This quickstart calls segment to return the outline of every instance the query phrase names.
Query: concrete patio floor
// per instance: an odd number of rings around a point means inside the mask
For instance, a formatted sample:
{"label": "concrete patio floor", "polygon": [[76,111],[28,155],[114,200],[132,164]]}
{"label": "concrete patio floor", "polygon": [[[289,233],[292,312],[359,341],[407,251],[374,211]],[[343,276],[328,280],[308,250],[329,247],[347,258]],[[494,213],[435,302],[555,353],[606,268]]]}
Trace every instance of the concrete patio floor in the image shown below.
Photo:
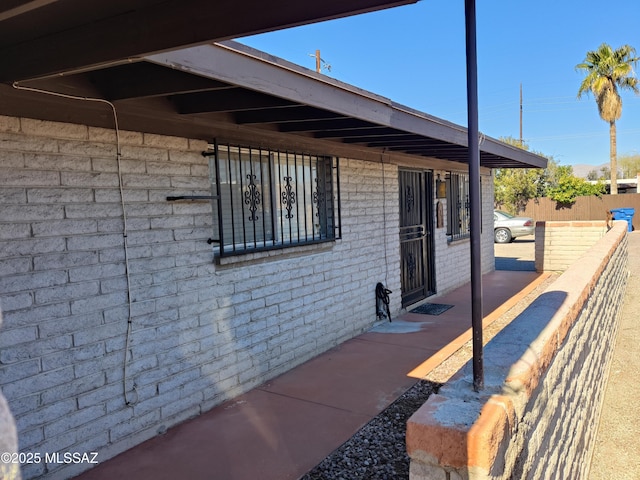
{"label": "concrete patio floor", "polygon": [[[378,324],[372,330],[342,344],[237,398],[177,426],[101,464],[76,478],[86,480],[125,478],[164,480],[176,478],[230,480],[295,480],[302,476],[343,443],[427,373],[455,351],[470,336],[471,318],[471,290],[469,283],[445,295],[429,298],[428,302],[450,304],[454,307],[437,316],[408,313],[390,323]],[[485,322],[496,319],[536,286],[541,276],[535,272],[513,271],[496,271],[483,276]]]}

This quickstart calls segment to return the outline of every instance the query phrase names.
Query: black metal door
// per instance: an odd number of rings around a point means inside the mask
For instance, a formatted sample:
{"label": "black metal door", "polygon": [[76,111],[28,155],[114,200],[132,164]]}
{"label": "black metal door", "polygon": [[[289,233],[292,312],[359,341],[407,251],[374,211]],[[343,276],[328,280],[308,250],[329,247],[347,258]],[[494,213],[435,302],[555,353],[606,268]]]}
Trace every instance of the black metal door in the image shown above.
{"label": "black metal door", "polygon": [[424,299],[435,292],[433,241],[432,231],[433,227],[433,185],[433,172],[399,170],[400,204],[400,240],[402,303],[403,307]]}

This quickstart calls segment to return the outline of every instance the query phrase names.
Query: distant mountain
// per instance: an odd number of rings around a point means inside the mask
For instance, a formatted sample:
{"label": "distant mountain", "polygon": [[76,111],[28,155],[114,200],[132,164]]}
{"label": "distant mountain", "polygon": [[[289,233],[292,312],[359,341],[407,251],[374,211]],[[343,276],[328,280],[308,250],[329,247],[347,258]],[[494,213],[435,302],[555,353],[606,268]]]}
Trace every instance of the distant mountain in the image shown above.
{"label": "distant mountain", "polygon": [[600,165],[578,164],[572,165],[574,175],[582,178],[586,178],[589,172],[595,169],[599,176],[600,173],[600,169],[604,167],[609,167],[609,163],[604,163]]}

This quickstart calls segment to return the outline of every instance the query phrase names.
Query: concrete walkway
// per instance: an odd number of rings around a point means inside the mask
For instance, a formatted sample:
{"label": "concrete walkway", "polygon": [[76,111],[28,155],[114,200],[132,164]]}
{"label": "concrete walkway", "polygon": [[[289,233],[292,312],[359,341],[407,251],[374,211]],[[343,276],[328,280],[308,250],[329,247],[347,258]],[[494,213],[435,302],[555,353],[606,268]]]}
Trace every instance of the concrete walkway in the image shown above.
{"label": "concrete walkway", "polygon": [[[410,373],[414,369],[424,370],[440,363],[448,346],[466,335],[471,323],[471,292],[469,284],[430,301],[454,306],[439,316],[407,314],[391,323],[385,323],[325,353],[237,398],[176,427],[102,464],[78,477],[84,480],[127,478],[139,480],[187,479],[246,480],[294,480],[299,478],[347,440],[417,381]],[[515,304],[544,277],[534,272],[497,271],[483,276],[485,321],[499,318],[510,304]]]}
{"label": "concrete walkway", "polygon": [[595,449],[592,459],[589,480],[640,480],[640,230],[628,234],[629,264],[630,277],[628,281],[622,313],[600,420]]}
{"label": "concrete walkway", "polygon": [[[234,480],[295,480],[311,469],[417,381],[408,374],[413,370],[425,370],[437,365],[470,326],[470,286],[466,285],[431,301],[455,306],[439,316],[408,314],[390,324],[384,324],[327,352],[254,390],[176,427],[106,462],[77,478],[84,480],[126,478],[163,480],[176,478]],[[631,272],[615,351],[589,480],[618,479],[640,480],[640,414],[640,321],[640,231],[629,235],[629,267]],[[539,275],[529,271],[497,271],[484,277],[485,311],[488,318],[498,318],[509,306],[518,302],[527,291],[534,288]],[[528,259],[522,249],[532,248],[532,241],[506,245],[510,266],[526,267]]]}

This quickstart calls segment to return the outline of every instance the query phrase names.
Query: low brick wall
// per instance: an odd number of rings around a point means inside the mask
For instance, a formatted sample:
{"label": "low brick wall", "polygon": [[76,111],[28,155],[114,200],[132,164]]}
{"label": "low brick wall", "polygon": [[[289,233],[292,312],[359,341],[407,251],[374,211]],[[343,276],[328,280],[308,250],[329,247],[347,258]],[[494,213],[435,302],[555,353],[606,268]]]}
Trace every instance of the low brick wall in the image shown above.
{"label": "low brick wall", "polygon": [[535,266],[537,271],[564,271],[596,243],[609,230],[605,221],[540,221],[536,223],[535,238]]}
{"label": "low brick wall", "polygon": [[411,459],[411,480],[585,478],[595,435],[610,362],[618,327],[619,314],[628,276],[626,223],[616,222],[615,226],[570,267],[520,315],[485,347],[485,389],[480,393],[473,393],[471,368],[469,364],[411,417],[407,427],[407,449]]}

